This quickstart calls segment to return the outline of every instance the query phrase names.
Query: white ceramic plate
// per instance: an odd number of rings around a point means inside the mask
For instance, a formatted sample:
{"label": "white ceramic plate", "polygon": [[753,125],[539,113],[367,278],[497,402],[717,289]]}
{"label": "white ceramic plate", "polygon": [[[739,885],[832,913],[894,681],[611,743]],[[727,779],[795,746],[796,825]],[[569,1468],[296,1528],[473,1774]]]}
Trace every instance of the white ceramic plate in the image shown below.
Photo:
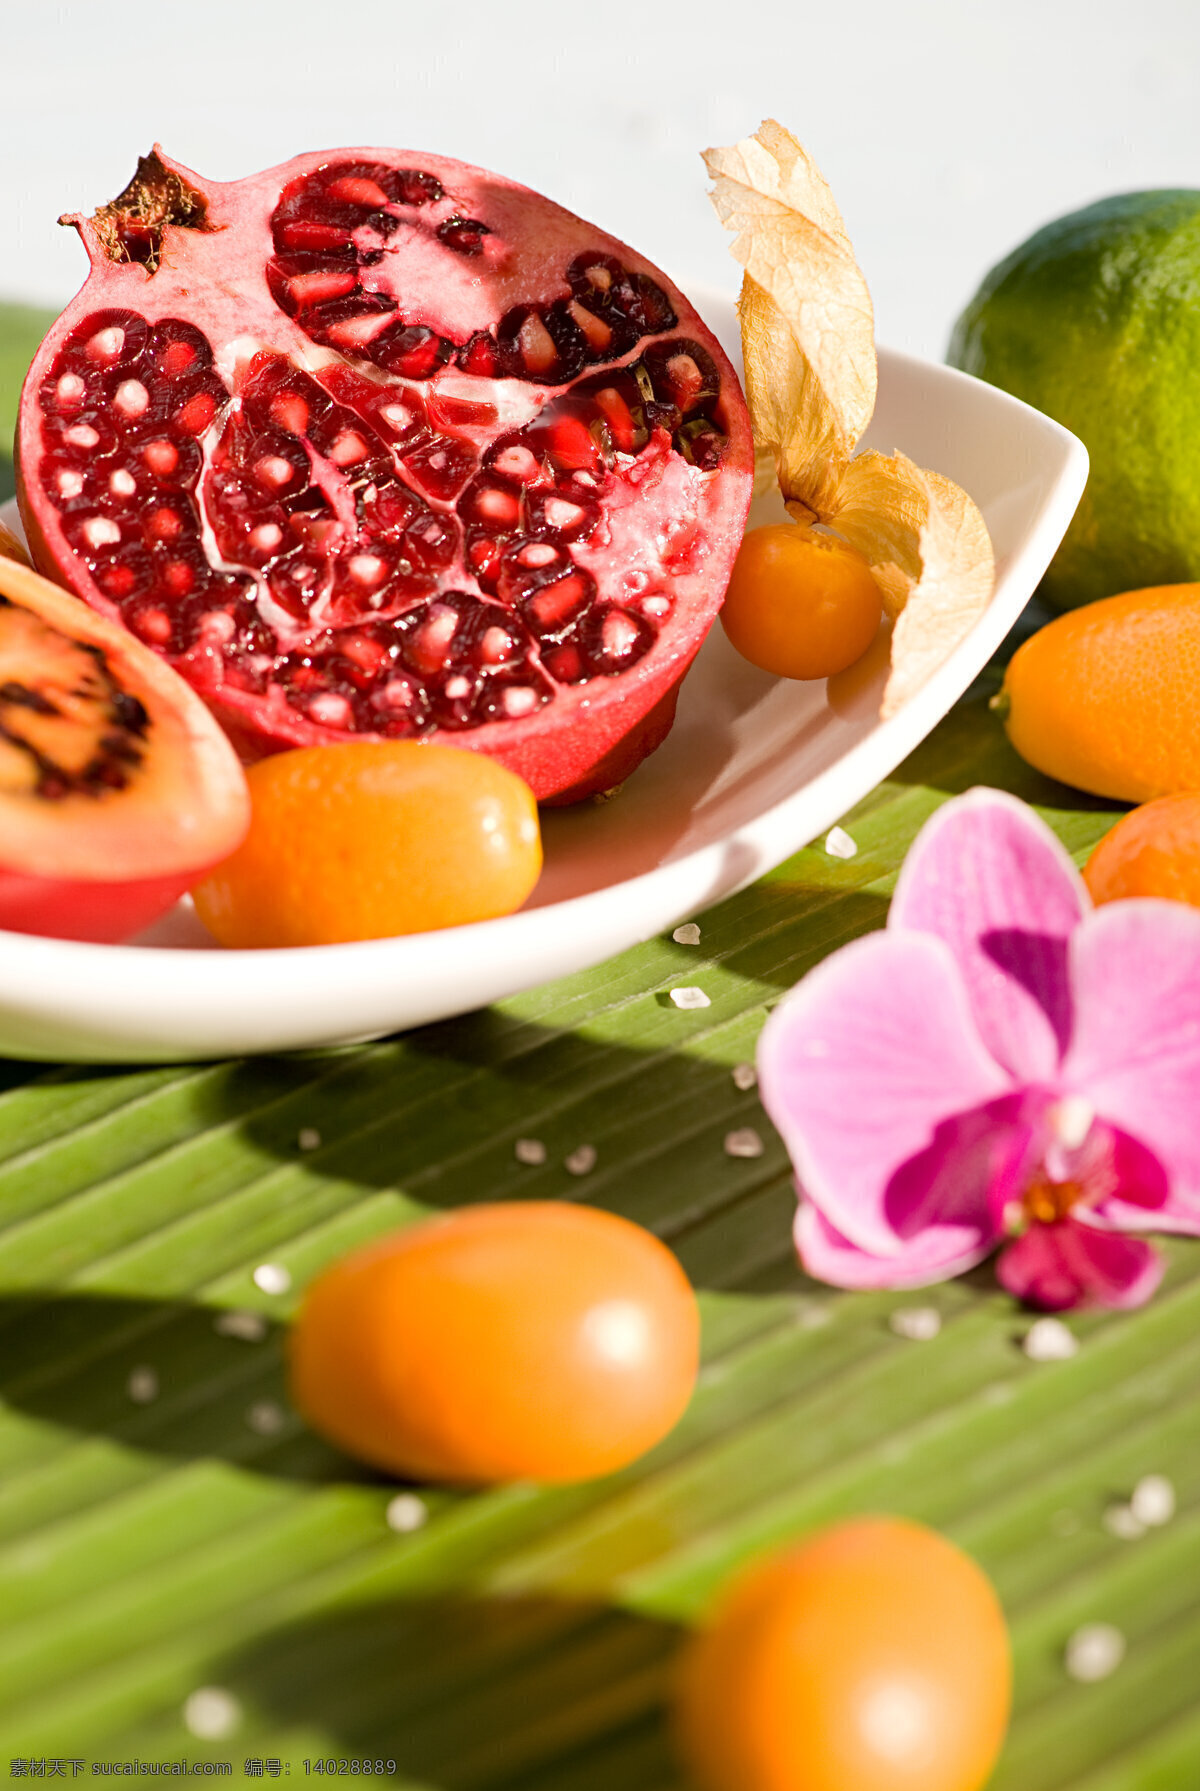
{"label": "white ceramic plate", "polygon": [[[987,613],[914,700],[886,723],[877,718],[884,672],[843,676],[837,689],[776,680],[742,662],[715,628],[685,683],[673,733],[613,802],[545,813],[546,868],[530,907],[510,917],[430,934],[331,947],[227,953],[213,947],[185,903],[134,944],[117,948],[0,933],[0,1052],[39,1059],[110,1062],[188,1059],[309,1047],[387,1033],[463,1012],[601,961],[744,886],[822,833],[899,764],[947,712],[992,655],[1030,597],[1070,521],[1087,478],[1087,452],[1076,438],[1043,416],[991,387],[945,367],[881,350],[878,403],[866,444],[904,453],[958,481],[981,505],[997,552],[998,582]],[[740,366],[734,306],[727,297],[702,294],[699,308]],[[752,522],[783,515],[774,500],[757,506]]]}

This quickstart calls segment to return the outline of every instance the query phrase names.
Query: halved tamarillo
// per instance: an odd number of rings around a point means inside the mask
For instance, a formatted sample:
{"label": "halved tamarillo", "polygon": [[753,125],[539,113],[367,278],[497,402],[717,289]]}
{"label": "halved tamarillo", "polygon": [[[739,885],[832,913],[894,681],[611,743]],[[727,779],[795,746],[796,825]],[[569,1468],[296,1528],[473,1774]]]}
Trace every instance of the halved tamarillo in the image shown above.
{"label": "halved tamarillo", "polygon": [[20,502],[36,565],[164,655],[208,702],[245,755],[351,739],[447,737],[508,764],[544,799],[568,801],[617,784],[668,732],[681,680],[719,608],[745,522],[754,466],[747,410],[732,367],[686,298],[645,258],[536,193],[455,160],[383,148],[312,153],[236,183],[210,183],[154,151],[119,198],[76,225],[92,258],[88,283],[47,337],[25,382],[18,438]]}
{"label": "halved tamarillo", "polygon": [[237,848],[248,828],[250,811],[245,775],[219,724],[192,690],[146,646],[13,558],[0,557],[0,928],[108,943],[126,938],[159,916],[202,874]]}

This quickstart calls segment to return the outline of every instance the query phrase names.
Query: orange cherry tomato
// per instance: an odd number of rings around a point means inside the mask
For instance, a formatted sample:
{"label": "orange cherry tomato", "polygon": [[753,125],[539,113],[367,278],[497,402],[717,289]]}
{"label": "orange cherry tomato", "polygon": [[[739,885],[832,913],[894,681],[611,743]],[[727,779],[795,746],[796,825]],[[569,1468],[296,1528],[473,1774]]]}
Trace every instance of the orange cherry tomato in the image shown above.
{"label": "orange cherry tomato", "polygon": [[1099,842],[1085,866],[1082,875],[1096,904],[1133,897],[1158,897],[1200,906],[1200,792],[1185,792],[1158,798],[1127,813]]}
{"label": "orange cherry tomato", "polygon": [[792,679],[819,679],[841,672],[865,654],[879,630],[883,602],[865,557],[837,537],[790,523],[752,528],[744,538],[720,615],[728,639],[743,656],[762,669]]}
{"label": "orange cherry tomato", "polygon": [[292,1398],[314,1427],[350,1453],[401,1476],[473,1485],[524,1478],[566,1483],[605,1474],[635,1460],[673,1428],[689,1402],[699,1362],[699,1319],[696,1298],[675,1256],[645,1229],[604,1211],[558,1202],[479,1205],[413,1225],[337,1262],[310,1287],[291,1338]]}
{"label": "orange cherry tomato", "polygon": [[739,1579],[684,1657],[677,1702],[678,1731],[686,1756],[703,1791],[978,1791],[992,1770],[1005,1735],[1011,1699],[1010,1649],[1003,1613],[988,1579],[965,1554],[936,1533],[906,1519],[868,1518],[833,1526],[802,1545],[766,1561]]}
{"label": "orange cherry tomato", "polygon": [[515,774],[479,753],[412,741],[352,742],[282,752],[252,765],[247,772],[252,806],[250,831],[240,848],[192,892],[199,917],[221,944],[234,947],[279,947],[334,943],[425,931],[508,914],[522,904],[538,879],[542,858],[536,803],[530,788]]}

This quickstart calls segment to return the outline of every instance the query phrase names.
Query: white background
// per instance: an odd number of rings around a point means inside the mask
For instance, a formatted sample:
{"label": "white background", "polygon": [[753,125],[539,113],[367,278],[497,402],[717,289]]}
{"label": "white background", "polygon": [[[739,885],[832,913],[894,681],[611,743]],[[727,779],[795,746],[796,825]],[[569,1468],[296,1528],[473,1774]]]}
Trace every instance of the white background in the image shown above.
{"label": "white background", "polygon": [[984,271],[1041,222],[1107,193],[1141,186],[1200,185],[1200,0],[828,0],[825,5],[775,0],[457,0],[292,0],[287,6],[242,0],[6,1],[0,67],[0,296],[63,304],[83,278],[82,247],[54,222],[61,210],[89,210],[116,194],[153,140],[202,174],[228,180],[313,148],[360,144],[434,150],[481,163],[525,181],[633,243],[678,279],[736,286],[738,276],[706,198],[700,148],[733,141],[773,113],[803,140],[832,182],[875,297],[880,341],[940,358],[951,323]]}

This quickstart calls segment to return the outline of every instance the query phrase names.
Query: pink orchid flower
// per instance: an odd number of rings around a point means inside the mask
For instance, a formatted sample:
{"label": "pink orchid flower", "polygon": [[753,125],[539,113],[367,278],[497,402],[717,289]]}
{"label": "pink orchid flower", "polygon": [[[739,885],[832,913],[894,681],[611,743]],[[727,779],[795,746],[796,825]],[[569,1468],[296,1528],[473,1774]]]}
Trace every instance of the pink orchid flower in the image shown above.
{"label": "pink orchid flower", "polygon": [[1200,1233],[1200,912],[1174,901],[1128,900],[1093,909],[1083,881],[1055,836],[1024,804],[995,790],[977,789],[944,805],[922,830],[902,870],[885,929],[848,945],[811,972],[772,1014],[758,1048],[761,1094],[795,1164],[800,1203],[795,1236],[804,1266],[819,1279],[849,1288],[913,1287],[953,1276],[1000,1247],[998,1278],[1014,1296],[1051,1310],[1086,1304],[1133,1308],[1151,1297],[1164,1272],[1160,1252],[1134,1232]]}

